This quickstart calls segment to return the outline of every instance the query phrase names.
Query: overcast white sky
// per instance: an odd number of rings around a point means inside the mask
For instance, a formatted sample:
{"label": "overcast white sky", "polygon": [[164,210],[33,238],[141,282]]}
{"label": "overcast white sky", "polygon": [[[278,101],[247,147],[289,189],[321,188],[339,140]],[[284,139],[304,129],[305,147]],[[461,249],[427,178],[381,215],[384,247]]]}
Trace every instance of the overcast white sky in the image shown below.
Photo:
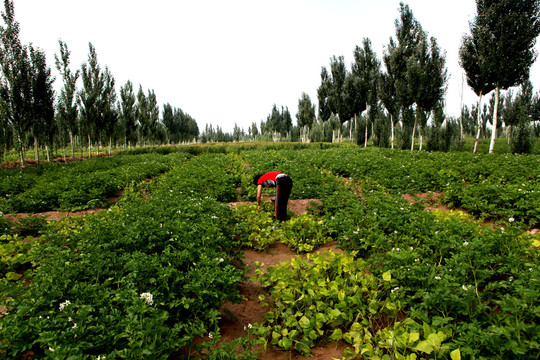
{"label": "overcast white sky", "polygon": [[[399,0],[228,0],[173,1],[169,0],[15,0],[15,17],[21,27],[21,40],[45,51],[59,87],[61,82],[54,67],[54,54],[59,52],[58,40],[63,39],[72,53],[72,69],[77,69],[87,60],[89,42],[94,44],[101,67],[107,66],[115,78],[118,89],[130,79],[137,90],[140,84],[145,91],[154,89],[160,106],[167,102],[191,115],[197,121],[201,132],[208,123],[230,132],[236,123],[245,130],[254,122],[259,126],[271,111],[273,104],[289,108],[294,122],[302,92],[306,92],[316,105],[321,67],[329,67],[330,57],[343,55],[348,66],[352,62],[355,45],[362,45],[363,38],[369,38],[380,59],[389,40],[395,33],[395,21],[399,16]],[[459,115],[462,71],[458,63],[458,51],[462,36],[468,32],[468,22],[475,17],[475,0],[405,0],[428,35],[436,37],[439,45],[446,52],[449,77],[447,96],[447,114]],[[540,67],[537,60],[531,71],[531,78],[537,90]],[[476,97],[465,83],[464,104],[476,102]]]}

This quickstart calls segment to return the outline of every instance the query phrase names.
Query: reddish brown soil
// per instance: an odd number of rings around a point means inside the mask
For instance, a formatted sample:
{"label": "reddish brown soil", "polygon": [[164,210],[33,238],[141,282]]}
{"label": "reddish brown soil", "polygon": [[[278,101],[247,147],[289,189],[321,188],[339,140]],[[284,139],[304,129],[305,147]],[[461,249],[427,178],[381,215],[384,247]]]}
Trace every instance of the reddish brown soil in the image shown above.
{"label": "reddish brown soil", "polygon": [[49,220],[56,220],[56,221],[67,218],[72,217],[78,216],[82,216],[96,213],[100,211],[104,211],[106,209],[90,209],[86,210],[78,211],[73,212],[69,211],[68,212],[54,211],[45,212],[32,214],[28,213],[19,213],[15,215],[9,214],[4,215],[4,218],[11,220],[17,218],[23,218],[31,216],[42,216]]}
{"label": "reddish brown soil", "polygon": [[[432,210],[450,211],[451,209],[447,206],[443,205],[440,198],[445,194],[443,193],[421,193],[414,196],[409,194],[405,194],[401,197],[411,203],[422,202],[425,204],[425,209]],[[465,213],[469,213],[465,210],[457,209],[458,210]]]}

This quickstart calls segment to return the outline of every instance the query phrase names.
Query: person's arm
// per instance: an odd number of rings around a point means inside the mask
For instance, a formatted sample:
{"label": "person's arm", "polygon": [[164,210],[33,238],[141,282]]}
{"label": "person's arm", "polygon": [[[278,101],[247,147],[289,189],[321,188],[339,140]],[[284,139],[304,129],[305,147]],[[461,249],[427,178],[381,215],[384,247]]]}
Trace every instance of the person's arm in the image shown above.
{"label": "person's arm", "polygon": [[262,191],[262,186],[260,183],[257,187],[257,211],[260,211],[260,203]]}

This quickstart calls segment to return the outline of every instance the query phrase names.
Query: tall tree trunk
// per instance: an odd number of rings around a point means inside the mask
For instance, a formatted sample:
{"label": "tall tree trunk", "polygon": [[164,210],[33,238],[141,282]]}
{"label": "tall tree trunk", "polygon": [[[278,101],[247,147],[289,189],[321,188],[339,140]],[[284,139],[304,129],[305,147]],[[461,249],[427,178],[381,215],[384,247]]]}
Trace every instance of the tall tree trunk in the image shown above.
{"label": "tall tree trunk", "polygon": [[71,149],[71,157],[74,158],[74,144],[73,133],[71,129],[69,130],[69,134]]}
{"label": "tall tree trunk", "polygon": [[479,97],[478,107],[477,112],[477,120],[478,128],[474,146],[473,150],[473,154],[476,154],[477,152],[478,144],[481,133],[482,124],[481,117],[481,106],[482,96],[482,92],[480,92]]}
{"label": "tall tree trunk", "polygon": [[34,141],[35,159],[38,164],[39,164],[40,160],[39,152],[38,141],[36,136],[34,136]]}
{"label": "tall tree trunk", "polygon": [[366,122],[365,137],[365,141],[364,145],[365,149],[367,146],[368,132],[369,114],[370,110],[370,106],[367,102],[366,104],[366,108],[367,112],[366,113]]}
{"label": "tall tree trunk", "polygon": [[109,140],[109,148],[108,153],[109,151],[109,156],[111,156],[112,141],[112,137],[110,135]]}
{"label": "tall tree trunk", "polygon": [[357,114],[355,114],[355,122],[354,120],[355,124],[354,124],[355,126],[354,133],[357,134],[358,129],[357,118]]}
{"label": "tall tree trunk", "polygon": [[499,99],[500,87],[498,86],[496,87],[495,100],[495,105],[494,109],[493,122],[492,120],[493,126],[491,140],[489,149],[489,153],[493,153],[494,152],[495,140],[497,136],[497,118]]}
{"label": "tall tree trunk", "polygon": [[88,135],[88,153],[90,159],[91,157],[92,146],[91,142],[90,135]]}
{"label": "tall tree trunk", "polygon": [[463,90],[464,82],[463,75],[462,73],[462,78],[460,102],[460,117],[459,121],[460,127],[460,147],[463,143],[464,138],[463,119]]}
{"label": "tall tree trunk", "polygon": [[47,145],[45,145],[46,155],[48,163],[49,162],[51,162],[51,153],[50,149],[51,150],[49,146]]}
{"label": "tall tree trunk", "polygon": [[21,134],[18,130],[17,132],[17,138],[18,142],[17,146],[19,154],[21,168],[25,168],[24,151],[25,153],[24,145]]}
{"label": "tall tree trunk", "polygon": [[417,123],[417,119],[415,115],[415,121],[413,127],[412,139],[411,144],[411,151],[415,150],[414,149],[415,135],[415,134]]}
{"label": "tall tree trunk", "polygon": [[390,113],[391,125],[391,149],[394,149],[394,120],[393,115],[394,114]]}

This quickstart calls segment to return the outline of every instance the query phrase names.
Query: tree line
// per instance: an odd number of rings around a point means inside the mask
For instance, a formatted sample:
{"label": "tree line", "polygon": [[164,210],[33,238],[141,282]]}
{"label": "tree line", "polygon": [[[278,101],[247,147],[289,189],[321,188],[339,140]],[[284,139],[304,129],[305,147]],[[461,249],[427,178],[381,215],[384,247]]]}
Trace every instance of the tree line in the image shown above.
{"label": "tree line", "polygon": [[[479,97],[479,102],[470,108],[464,104],[459,118],[446,117],[444,100],[448,79],[445,54],[439,47],[435,38],[428,35],[407,5],[400,3],[399,17],[395,22],[395,33],[384,50],[382,59],[378,59],[370,40],[366,38],[353,50],[354,62],[348,67],[343,56],[332,56],[329,67],[321,67],[321,83],[317,91],[318,110],[305,92],[298,101],[297,125],[293,127],[289,111],[274,105],[266,120],[261,122],[259,132],[255,123],[245,132],[236,128],[229,138],[232,142],[239,138],[273,140],[284,139],[295,141],[333,141],[341,139],[345,135],[366,147],[370,138],[373,145],[414,149],[416,143],[421,150],[427,134],[427,150],[448,150],[455,141],[461,147],[465,136],[476,137],[474,152],[481,137],[491,137],[489,152],[493,152],[495,137],[501,136],[503,123],[514,152],[531,152],[534,136],[540,136],[540,95],[533,92],[529,76],[530,68],[536,58],[534,43],[540,33],[539,0],[477,0],[477,16],[470,24],[470,34],[464,35],[459,51],[460,64],[466,73],[467,83]],[[518,92],[508,91],[505,97],[499,96],[500,90],[520,85]],[[482,96],[496,90],[487,104],[481,104]]]}
{"label": "tree line", "polygon": [[39,162],[40,150],[44,147],[48,161],[52,156],[53,147],[70,148],[73,158],[76,146],[85,148],[89,157],[94,152],[99,155],[100,147],[108,146],[110,152],[113,144],[129,147],[138,145],[189,142],[197,139],[199,135],[198,125],[192,117],[178,108],[165,103],[161,117],[155,92],[151,90],[145,92],[140,85],[137,92],[130,80],[120,87],[119,97],[116,90],[114,77],[108,67],[100,67],[94,46],[90,42],[88,60],[77,70],[72,70],[70,62],[70,52],[65,42],[59,40],[59,54],[55,54],[55,65],[63,85],[57,97],[53,88],[54,79],[47,63],[45,53],[32,45],[22,44],[20,38],[20,25],[15,19],[13,1],[5,0],[2,15],[4,26],[0,26],[0,120],[2,127],[0,138],[0,159],[3,163],[5,153],[10,149],[16,149],[23,167],[25,163],[24,155],[27,148],[33,147]]}
{"label": "tree line", "polygon": [[[328,67],[321,67],[320,84],[315,105],[305,92],[299,99],[295,125],[289,109],[274,104],[266,119],[257,124],[253,122],[247,131],[235,124],[231,134],[209,124],[200,132],[196,121],[188,114],[168,104],[163,105],[161,114],[154,90],[143,91],[140,85],[137,92],[129,80],[116,94],[114,77],[107,67],[101,68],[94,48],[90,42],[88,59],[76,72],[71,69],[69,48],[59,40],[60,51],[54,58],[63,86],[56,97],[51,73],[42,50],[20,43],[19,26],[14,17],[13,1],[5,0],[2,16],[5,26],[0,27],[0,117],[3,131],[0,135],[0,157],[9,149],[16,148],[23,165],[25,149],[33,147],[39,161],[39,149],[44,148],[49,159],[53,146],[70,149],[73,157],[75,146],[84,147],[89,156],[100,151],[100,147],[131,146],[168,143],[258,140],[277,141],[339,141],[345,136],[364,146],[370,141],[376,146],[406,149],[448,150],[453,142],[462,145],[465,136],[476,137],[475,152],[479,138],[492,137],[489,152],[493,152],[495,138],[502,135],[503,126],[515,152],[530,152],[533,137],[539,135],[540,95],[533,93],[528,71],[536,59],[534,44],[540,32],[540,0],[476,0],[477,16],[470,23],[470,33],[464,36],[459,51],[460,64],[465,71],[467,83],[480,98],[471,108],[464,104],[459,118],[446,117],[444,102],[448,79],[445,53],[440,48],[435,38],[428,35],[406,4],[400,3],[399,16],[395,21],[395,34],[384,48],[382,59],[378,58],[369,38],[364,38],[361,46],[354,47],[352,64],[346,64],[343,56],[332,56]],[[520,85],[518,92],[509,91],[502,97],[499,91]],[[482,98],[494,91],[487,104],[482,104]]]}

